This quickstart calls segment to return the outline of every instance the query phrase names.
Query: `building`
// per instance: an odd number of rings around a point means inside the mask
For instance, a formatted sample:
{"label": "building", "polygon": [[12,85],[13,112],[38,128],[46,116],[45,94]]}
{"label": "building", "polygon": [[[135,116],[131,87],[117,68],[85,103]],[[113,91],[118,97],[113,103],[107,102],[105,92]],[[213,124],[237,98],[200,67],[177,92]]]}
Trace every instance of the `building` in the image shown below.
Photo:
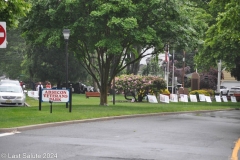
{"label": "building", "polygon": [[230,89],[231,87],[236,86],[240,86],[240,81],[238,81],[233,77],[231,76],[230,72],[228,72],[224,70],[223,72],[224,76],[224,79],[221,80],[221,86],[224,86]]}

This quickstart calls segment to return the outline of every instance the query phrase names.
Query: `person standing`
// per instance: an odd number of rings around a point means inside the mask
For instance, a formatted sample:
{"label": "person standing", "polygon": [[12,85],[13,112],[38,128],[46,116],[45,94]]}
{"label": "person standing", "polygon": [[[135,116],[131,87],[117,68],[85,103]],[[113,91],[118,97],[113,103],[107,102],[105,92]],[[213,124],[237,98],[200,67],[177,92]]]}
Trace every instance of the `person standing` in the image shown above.
{"label": "person standing", "polygon": [[52,87],[51,88],[51,83],[49,82],[47,82],[46,87],[47,89],[51,89]]}
{"label": "person standing", "polygon": [[43,88],[43,84],[42,86],[41,82],[39,82],[36,88],[36,91],[39,91],[39,87],[41,87],[42,90]]}
{"label": "person standing", "polygon": [[36,91],[38,91],[38,98],[40,95],[39,91],[41,87],[42,90],[43,88],[43,86],[41,82],[38,82],[38,84],[36,88]]}
{"label": "person standing", "polygon": [[20,81],[20,86],[23,87],[23,83],[24,82]]}

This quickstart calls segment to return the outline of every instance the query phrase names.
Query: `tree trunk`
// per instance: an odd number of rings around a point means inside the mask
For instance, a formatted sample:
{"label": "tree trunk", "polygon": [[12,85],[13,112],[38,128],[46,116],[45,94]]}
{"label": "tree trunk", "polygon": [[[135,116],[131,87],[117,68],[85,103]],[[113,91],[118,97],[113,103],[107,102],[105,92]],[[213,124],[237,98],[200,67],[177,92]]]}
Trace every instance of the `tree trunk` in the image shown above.
{"label": "tree trunk", "polygon": [[98,92],[99,91],[98,88],[97,83],[95,81],[93,82],[94,92]]}
{"label": "tree trunk", "polygon": [[99,105],[107,106],[108,104],[107,100],[108,94],[108,87],[103,87],[106,85],[102,85],[100,88],[100,96],[101,94],[100,99],[100,104]]}

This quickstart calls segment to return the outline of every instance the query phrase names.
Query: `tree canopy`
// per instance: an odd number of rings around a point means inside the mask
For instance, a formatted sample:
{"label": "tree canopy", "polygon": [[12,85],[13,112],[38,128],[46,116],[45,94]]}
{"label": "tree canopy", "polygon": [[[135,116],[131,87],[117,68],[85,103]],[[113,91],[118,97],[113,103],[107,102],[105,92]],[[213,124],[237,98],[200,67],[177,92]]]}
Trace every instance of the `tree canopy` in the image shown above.
{"label": "tree canopy", "polygon": [[21,64],[24,58],[24,48],[25,44],[23,39],[20,36],[20,32],[19,30],[15,30],[18,26],[20,18],[21,18],[27,14],[31,7],[31,5],[25,1],[21,0],[16,1],[14,0],[1,0],[0,3],[0,21],[2,22],[6,22],[7,28],[7,40],[8,44],[7,48],[1,48],[0,51],[0,64],[1,62],[0,70],[0,74],[3,74],[14,79],[19,77],[22,73],[22,68]]}
{"label": "tree canopy", "polygon": [[30,9],[31,5],[25,1],[23,0],[1,0],[0,3],[0,20],[6,22],[7,27],[14,28],[16,28],[17,27],[19,23],[19,19],[24,16],[26,16],[27,13]]}
{"label": "tree canopy", "polygon": [[[44,82],[45,81],[49,81],[53,84],[57,83],[58,86],[61,86],[61,84],[66,82],[66,54],[64,49],[54,47],[48,48],[44,46],[33,46],[29,48],[28,49],[27,55],[28,57],[24,64],[27,68],[28,73],[30,76],[31,81],[37,80],[40,81]],[[77,82],[79,81],[79,77],[82,76],[84,80],[87,77],[85,71],[86,70],[82,70],[80,64],[76,59],[73,54],[69,54],[68,61],[68,68],[69,76],[68,80],[71,82]]]}
{"label": "tree canopy", "polygon": [[[78,1],[74,0],[48,1],[41,0],[37,1],[33,1],[32,9],[23,25],[23,31],[28,43],[32,45],[44,45],[48,47],[55,46],[59,47],[64,45],[63,41],[62,30],[65,28],[71,29],[71,33],[69,41],[69,50],[74,53],[78,60],[82,62],[83,66],[96,82],[101,94],[100,105],[107,105],[107,93],[111,85],[112,79],[121,71],[131,64],[148,55],[157,54],[163,51],[165,43],[170,43],[181,46],[181,48],[189,47],[190,48],[197,47],[200,42],[205,27],[206,27],[204,14],[204,10],[196,7],[193,3],[181,1],[169,0],[113,0],[115,1],[84,0]],[[145,52],[150,48],[154,48],[154,52],[150,53]]]}
{"label": "tree canopy", "polygon": [[24,39],[20,37],[20,31],[17,29],[10,29],[8,32],[7,36],[8,40],[8,44],[7,48],[1,48],[0,51],[0,64],[1,62],[0,70],[0,74],[7,75],[5,76],[10,77],[13,79],[18,79],[21,74],[25,74],[22,71],[24,67],[23,68],[22,64],[25,58],[25,43]]}
{"label": "tree canopy", "polygon": [[199,66],[206,68],[217,66],[217,61],[222,60],[224,66],[227,67],[227,70],[231,71],[232,75],[240,81],[240,75],[238,71],[240,67],[239,58],[240,60],[240,55],[239,51],[240,45],[240,18],[239,20],[240,5],[238,1],[230,0],[222,0],[220,1],[216,0],[212,0],[209,4],[210,8],[209,10],[213,17],[213,18],[210,24],[211,25],[206,33],[206,39],[205,37],[204,47],[199,53],[196,58],[197,58],[198,67]]}

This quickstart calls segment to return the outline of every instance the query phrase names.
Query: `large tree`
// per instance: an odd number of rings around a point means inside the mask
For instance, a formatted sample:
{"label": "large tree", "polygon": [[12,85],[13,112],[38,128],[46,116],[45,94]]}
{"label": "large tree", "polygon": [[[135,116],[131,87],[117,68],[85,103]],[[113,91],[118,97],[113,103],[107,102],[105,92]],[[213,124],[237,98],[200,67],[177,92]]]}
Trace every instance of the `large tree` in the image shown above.
{"label": "large tree", "polygon": [[19,35],[21,35],[20,30],[16,29],[8,29],[7,36],[8,40],[8,44],[7,48],[1,48],[0,51],[0,65],[1,63],[0,70],[0,75],[4,75],[12,79],[16,79],[21,78],[19,79],[23,80],[22,77],[19,76],[25,74],[23,71],[24,69],[24,65],[23,67],[22,63],[25,58],[25,43],[24,39]]}
{"label": "large tree", "polygon": [[[85,0],[77,1],[73,0],[51,1],[46,1],[40,0],[33,3],[33,9],[24,24],[24,34],[31,44],[44,44],[48,46],[55,45],[60,46],[64,45],[61,31],[65,28],[71,29],[71,33],[69,41],[69,48],[83,64],[83,66],[96,82],[101,94],[100,101],[100,105],[107,105],[107,94],[113,78],[126,67],[138,61],[142,58],[151,54],[156,54],[163,50],[165,43],[175,43],[184,46],[188,43],[188,46],[196,46],[199,40],[198,28],[202,32],[201,26],[203,22],[199,20],[194,21],[188,16],[194,13],[188,14],[188,9],[195,11],[194,7],[186,5],[183,1],[167,0],[110,0]],[[145,52],[150,48],[155,48],[152,53]],[[182,8],[179,6],[186,6]]]}
{"label": "large tree", "polygon": [[[52,46],[51,48],[47,48],[44,46],[32,46],[28,48],[28,49],[26,61],[24,61],[24,65],[26,66],[31,81],[49,81],[53,84],[58,84],[56,85],[61,86],[61,84],[66,82],[66,54],[64,48],[57,48]],[[68,61],[68,80],[71,82],[78,82],[80,77],[81,77],[82,80],[86,80],[87,76],[85,70],[81,69],[81,67],[79,61],[75,58],[73,54],[69,54]]]}
{"label": "large tree", "polygon": [[6,22],[7,28],[7,39],[8,45],[6,49],[1,47],[0,52],[0,65],[1,63],[0,70],[0,74],[4,74],[9,77],[14,78],[18,78],[18,77],[21,73],[21,67],[19,67],[21,64],[21,60],[23,60],[24,56],[23,46],[22,48],[18,48],[17,45],[22,46],[24,45],[23,40],[24,39],[19,38],[20,34],[19,30],[13,30],[14,27],[15,29],[18,25],[20,17],[26,16],[26,15],[30,9],[30,4],[25,1],[19,0],[18,1],[12,0],[1,0],[0,3],[0,21],[2,22]]}
{"label": "large tree", "polygon": [[240,13],[239,1],[231,0],[222,0],[220,1],[216,0],[212,0],[209,4],[210,8],[210,12],[213,18],[210,22],[210,27],[206,33],[206,37],[203,50],[200,51],[197,57],[198,66],[209,69],[211,66],[216,67],[218,60],[222,60],[224,66],[228,68],[226,69],[231,72],[234,77],[240,80],[239,67],[240,69],[240,55],[239,51],[240,45],[239,41],[240,33],[240,26],[239,11]]}

